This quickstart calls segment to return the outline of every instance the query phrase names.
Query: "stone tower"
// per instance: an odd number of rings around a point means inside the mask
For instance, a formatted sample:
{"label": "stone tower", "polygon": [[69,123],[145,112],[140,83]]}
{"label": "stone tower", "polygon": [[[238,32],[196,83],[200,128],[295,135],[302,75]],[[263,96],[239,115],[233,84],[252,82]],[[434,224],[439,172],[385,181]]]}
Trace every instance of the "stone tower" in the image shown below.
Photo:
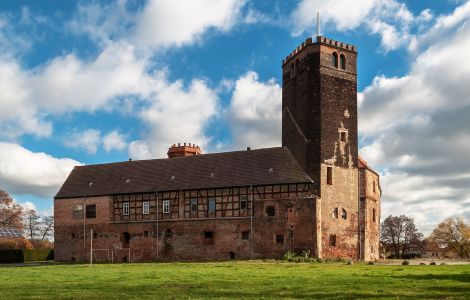
{"label": "stone tower", "polygon": [[283,60],[282,129],[282,145],[287,147],[314,182],[315,191],[318,196],[316,220],[317,228],[317,255],[321,257],[343,256],[353,258],[360,258],[358,222],[358,144],[357,121],[357,70],[356,66],[357,50],[355,46],[318,36],[314,43],[310,37]]}

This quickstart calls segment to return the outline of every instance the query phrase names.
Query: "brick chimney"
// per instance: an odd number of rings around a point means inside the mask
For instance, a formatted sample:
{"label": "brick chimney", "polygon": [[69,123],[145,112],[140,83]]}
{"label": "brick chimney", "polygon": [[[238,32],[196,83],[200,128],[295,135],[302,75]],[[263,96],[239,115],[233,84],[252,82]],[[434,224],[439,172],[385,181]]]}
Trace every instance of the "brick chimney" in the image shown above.
{"label": "brick chimney", "polygon": [[188,143],[184,143],[182,146],[181,143],[176,144],[173,144],[169,149],[167,153],[168,157],[170,158],[188,156],[194,155],[198,155],[202,154],[200,147],[194,144]]}

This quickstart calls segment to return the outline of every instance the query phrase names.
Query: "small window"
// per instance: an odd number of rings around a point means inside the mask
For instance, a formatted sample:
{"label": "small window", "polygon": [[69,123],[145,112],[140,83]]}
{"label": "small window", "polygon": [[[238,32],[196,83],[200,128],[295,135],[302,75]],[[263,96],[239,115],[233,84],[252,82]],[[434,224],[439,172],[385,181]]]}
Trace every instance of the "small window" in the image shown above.
{"label": "small window", "polygon": [[76,237],[75,233],[71,233],[73,234],[71,235],[72,239],[75,239]]}
{"label": "small window", "polygon": [[213,244],[214,242],[214,235],[213,231],[205,231],[204,234],[205,243],[208,244]]}
{"label": "small window", "polygon": [[144,231],[144,237],[148,237],[149,236],[149,232],[148,231]]}
{"label": "small window", "polygon": [[95,240],[98,236],[97,232],[95,231],[93,231],[93,237]]}
{"label": "small window", "polygon": [[346,59],[343,53],[342,55],[341,53],[340,58],[340,68],[344,70],[346,69]]}
{"label": "small window", "polygon": [[295,75],[295,68],[294,63],[291,63],[290,68],[290,78],[293,78]]}
{"label": "small window", "polygon": [[340,131],[340,138],[341,142],[346,142],[347,140],[347,136],[346,132],[342,131],[341,133]]}
{"label": "small window", "polygon": [[247,196],[245,195],[241,195],[240,198],[240,209],[246,209],[247,207]]}
{"label": "small window", "polygon": [[167,229],[164,234],[164,237],[167,238],[171,238],[173,235],[173,233],[171,229]]}
{"label": "small window", "polygon": [[329,246],[334,247],[336,246],[336,235],[330,235],[329,238]]}
{"label": "small window", "polygon": [[214,213],[216,209],[216,202],[215,198],[211,197],[213,198],[209,198],[208,208],[208,212],[210,213]]}
{"label": "small window", "polygon": [[294,237],[293,230],[289,230],[288,232],[289,234],[289,238],[292,240]]}
{"label": "small window", "polygon": [[198,203],[197,198],[191,198],[191,211],[193,212],[197,212],[198,208]]}
{"label": "small window", "polygon": [[332,185],[333,183],[333,172],[332,167],[327,167],[327,183],[328,185]]}
{"label": "small window", "polygon": [[250,231],[243,231],[241,234],[241,239],[244,240],[249,240],[250,236]]}
{"label": "small window", "polygon": [[149,214],[149,201],[144,201],[143,204],[142,209],[142,213],[145,214]]}
{"label": "small window", "polygon": [[125,215],[125,216],[129,215],[129,202],[124,202],[123,205],[123,215]]}
{"label": "small window", "polygon": [[270,206],[266,207],[266,215],[270,217],[276,216],[275,215],[275,207],[273,206]]}
{"label": "small window", "polygon": [[373,184],[373,193],[377,192],[376,191],[376,183],[374,179]]}
{"label": "small window", "polygon": [[338,208],[335,208],[332,212],[332,216],[333,218],[338,219]]}
{"label": "small window", "polygon": [[96,218],[96,205],[86,205],[86,218]]}
{"label": "small window", "polygon": [[276,243],[279,244],[283,244],[284,242],[284,235],[280,234],[276,235]]}
{"label": "small window", "polygon": [[375,222],[376,222],[376,211],[374,208],[372,211],[372,221]]}
{"label": "small window", "polygon": [[371,251],[373,254],[374,251],[374,247],[372,245],[371,247]]}
{"label": "small window", "polygon": [[332,66],[336,68],[338,68],[338,55],[335,51],[332,55]]}
{"label": "small window", "polygon": [[296,59],[295,66],[295,74],[296,76],[299,72],[299,69],[300,63],[299,59]]}
{"label": "small window", "polygon": [[73,208],[73,218],[76,219],[82,219],[83,217],[83,206],[81,205],[74,205]]}
{"label": "small window", "polygon": [[345,219],[346,221],[347,217],[347,212],[343,207],[342,210],[342,219]]}
{"label": "small window", "polygon": [[163,213],[170,213],[170,200],[163,200]]}

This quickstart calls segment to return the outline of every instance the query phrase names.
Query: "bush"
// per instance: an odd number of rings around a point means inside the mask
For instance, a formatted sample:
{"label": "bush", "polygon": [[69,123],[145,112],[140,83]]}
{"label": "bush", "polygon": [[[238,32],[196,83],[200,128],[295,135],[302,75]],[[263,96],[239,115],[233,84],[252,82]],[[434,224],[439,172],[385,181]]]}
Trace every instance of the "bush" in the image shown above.
{"label": "bush", "polygon": [[431,262],[430,265],[436,265],[436,262]]}
{"label": "bush", "polygon": [[408,265],[411,263],[407,260],[404,260],[402,263],[402,265]]}
{"label": "bush", "polygon": [[420,265],[425,265],[425,263],[423,262],[421,262]]}
{"label": "bush", "polygon": [[311,258],[310,255],[310,250],[303,250],[299,252],[290,251],[290,250],[284,254],[282,259],[286,261],[293,262],[313,262],[318,261],[314,258]]}
{"label": "bush", "polygon": [[50,249],[26,249],[28,250],[23,250],[24,254],[24,261],[27,262],[39,261],[52,260],[54,259],[54,250]]}
{"label": "bush", "polygon": [[17,249],[17,244],[15,240],[13,239],[2,239],[0,242],[0,250],[10,250]]}
{"label": "bush", "polygon": [[20,263],[24,262],[24,259],[23,250],[15,249],[11,249],[7,250],[0,250],[0,263]]}
{"label": "bush", "polygon": [[370,261],[366,264],[370,265],[374,265],[374,262]]}

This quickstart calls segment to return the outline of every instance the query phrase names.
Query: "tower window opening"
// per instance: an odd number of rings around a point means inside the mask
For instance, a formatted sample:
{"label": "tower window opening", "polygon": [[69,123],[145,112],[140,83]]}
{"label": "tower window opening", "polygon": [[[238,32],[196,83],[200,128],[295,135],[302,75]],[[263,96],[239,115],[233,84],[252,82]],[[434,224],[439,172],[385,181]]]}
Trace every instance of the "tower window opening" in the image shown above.
{"label": "tower window opening", "polygon": [[376,211],[374,208],[372,211],[372,221],[375,222],[376,222]]}
{"label": "tower window opening", "polygon": [[342,210],[342,219],[345,219],[346,221],[347,217],[347,212],[343,207]]}
{"label": "tower window opening", "polygon": [[345,142],[347,141],[347,137],[346,132],[342,131],[344,132],[340,132],[340,138],[341,142]]}
{"label": "tower window opening", "polygon": [[333,218],[338,219],[338,208],[335,208],[332,212],[332,216]]}
{"label": "tower window opening", "polygon": [[275,207],[273,206],[270,206],[266,207],[266,215],[270,217],[276,216],[275,215]]}
{"label": "tower window opening", "polygon": [[295,63],[294,72],[296,76],[299,72],[299,69],[300,63],[299,59],[296,59]]}
{"label": "tower window opening", "polygon": [[333,183],[333,172],[332,167],[327,167],[327,183],[328,185],[332,185]]}
{"label": "tower window opening", "polygon": [[277,234],[276,237],[276,243],[279,244],[283,244],[284,242],[284,235],[280,234]]}
{"label": "tower window opening", "polygon": [[329,246],[334,247],[336,246],[336,235],[330,235],[329,238]]}
{"label": "tower window opening", "polygon": [[336,68],[338,68],[338,55],[335,51],[332,55],[332,66]]}
{"label": "tower window opening", "polygon": [[342,55],[341,53],[340,58],[340,68],[344,70],[346,69],[346,59],[343,53]]}
{"label": "tower window opening", "polygon": [[291,63],[290,68],[290,78],[293,78],[295,75],[295,67],[294,63]]}

